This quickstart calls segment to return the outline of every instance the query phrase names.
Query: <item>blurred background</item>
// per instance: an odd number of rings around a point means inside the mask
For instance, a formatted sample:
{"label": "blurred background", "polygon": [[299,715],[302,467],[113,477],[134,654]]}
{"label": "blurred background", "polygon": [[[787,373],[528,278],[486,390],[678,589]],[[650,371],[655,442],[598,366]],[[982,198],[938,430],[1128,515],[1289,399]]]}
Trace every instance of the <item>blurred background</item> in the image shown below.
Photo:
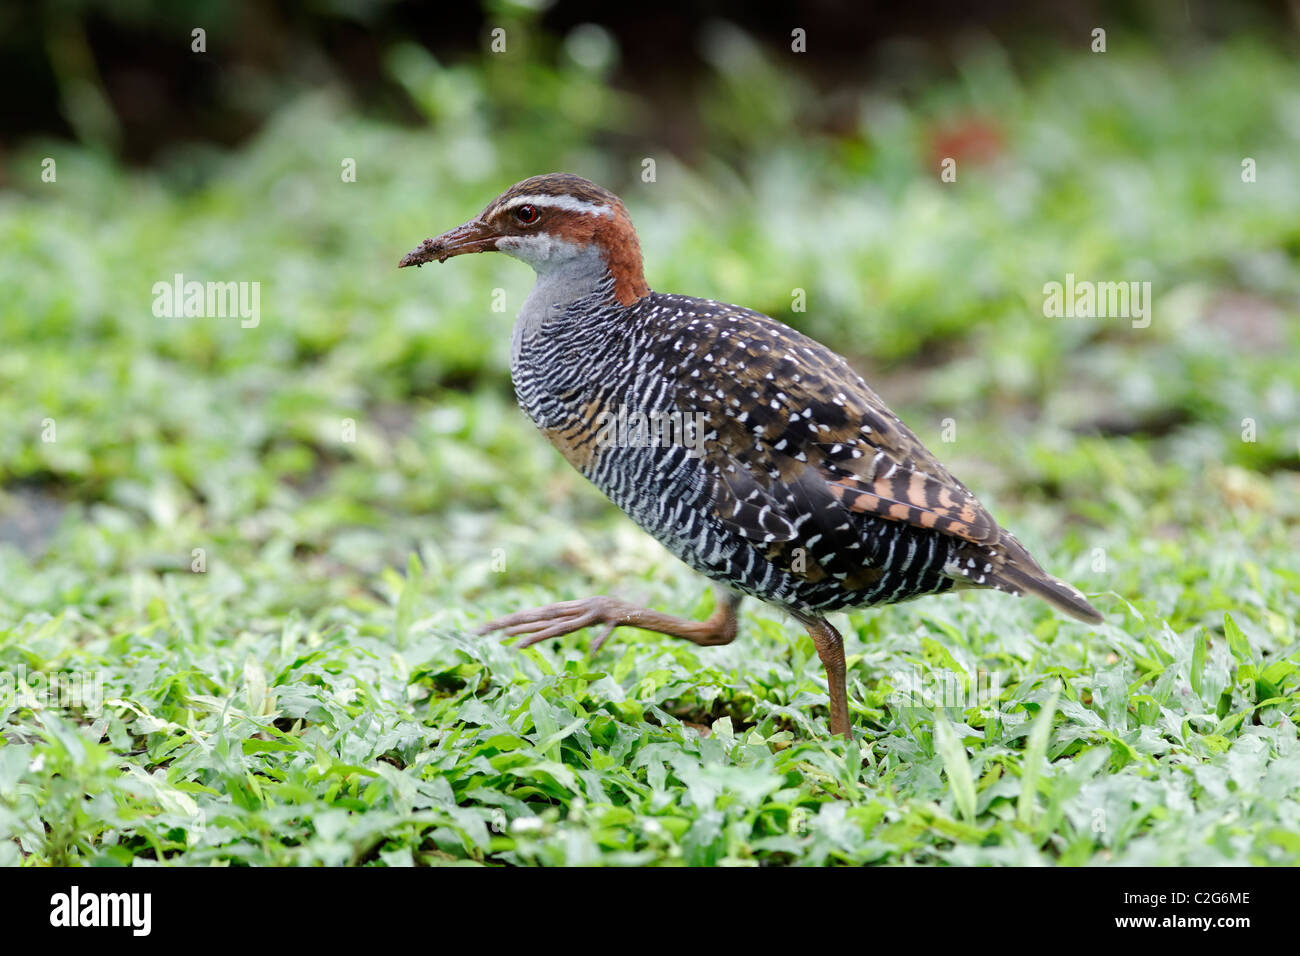
{"label": "blurred background", "polygon": [[[514,260],[484,256],[399,274],[395,261],[423,238],[464,220],[514,180],[550,170],[574,171],[618,190],[632,210],[654,288],[746,304],[793,324],[845,353],[925,440],[1025,538],[1076,556],[1075,578],[1193,621],[1217,592],[1178,584],[1179,558],[1287,561],[1300,519],[1300,375],[1296,260],[1300,253],[1300,76],[1296,3],[1165,3],[807,4],[604,5],[491,2],[437,5],[350,0],[307,3],[54,0],[0,10],[0,86],[5,92],[0,188],[0,610],[8,622],[78,608],[82,627],[109,633],[185,583],[197,548],[207,557],[203,623],[385,604],[411,550],[433,566],[435,610],[461,610],[508,586],[594,590],[668,564],[538,438],[514,405],[508,373],[509,327],[533,276]],[[1043,286],[1067,278],[1152,283],[1152,321],[1045,317]],[[155,316],[153,288],[174,278],[260,283],[260,321]],[[488,559],[495,548],[508,555],[504,580]],[[940,181],[943,159],[956,159],[957,181]]]}

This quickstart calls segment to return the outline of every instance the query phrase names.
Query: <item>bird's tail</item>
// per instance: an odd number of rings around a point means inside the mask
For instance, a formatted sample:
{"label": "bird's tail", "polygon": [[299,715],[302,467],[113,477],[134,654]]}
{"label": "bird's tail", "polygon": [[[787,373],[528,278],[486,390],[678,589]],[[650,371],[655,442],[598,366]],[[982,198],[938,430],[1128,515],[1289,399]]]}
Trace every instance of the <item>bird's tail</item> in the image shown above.
{"label": "bird's tail", "polygon": [[1047,573],[1012,535],[1004,530],[996,547],[1001,554],[988,575],[988,584],[998,589],[1017,594],[1031,594],[1045,601],[1061,612],[1086,623],[1099,624],[1104,619],[1080,591],[1071,585]]}
{"label": "bird's tail", "polygon": [[1039,569],[1037,573],[1009,564],[1000,571],[998,577],[1022,593],[1030,593],[1042,599],[1060,611],[1085,623],[1100,624],[1104,618],[1088,601],[1083,594],[1071,585],[1047,574]]}

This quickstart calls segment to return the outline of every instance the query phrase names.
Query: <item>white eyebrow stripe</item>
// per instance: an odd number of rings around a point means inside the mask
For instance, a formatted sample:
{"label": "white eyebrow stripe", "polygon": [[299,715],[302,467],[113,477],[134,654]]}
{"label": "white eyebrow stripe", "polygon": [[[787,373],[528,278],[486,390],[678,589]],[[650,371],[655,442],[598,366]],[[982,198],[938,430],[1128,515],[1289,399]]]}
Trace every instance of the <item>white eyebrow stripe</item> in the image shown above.
{"label": "white eyebrow stripe", "polygon": [[504,212],[525,204],[559,209],[584,214],[600,215],[612,217],[613,211],[609,206],[586,202],[567,195],[552,195],[537,194],[514,197],[503,204],[501,208]]}

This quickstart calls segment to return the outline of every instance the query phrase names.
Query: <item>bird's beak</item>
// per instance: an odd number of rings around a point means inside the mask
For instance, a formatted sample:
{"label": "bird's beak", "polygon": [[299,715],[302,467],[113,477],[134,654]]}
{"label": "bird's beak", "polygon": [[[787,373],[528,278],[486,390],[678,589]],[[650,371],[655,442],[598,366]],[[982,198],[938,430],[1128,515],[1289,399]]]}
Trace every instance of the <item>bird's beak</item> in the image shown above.
{"label": "bird's beak", "polygon": [[501,236],[479,218],[467,222],[435,238],[427,239],[400,260],[398,267],[416,266],[435,260],[442,262],[451,257],[468,253],[494,251]]}

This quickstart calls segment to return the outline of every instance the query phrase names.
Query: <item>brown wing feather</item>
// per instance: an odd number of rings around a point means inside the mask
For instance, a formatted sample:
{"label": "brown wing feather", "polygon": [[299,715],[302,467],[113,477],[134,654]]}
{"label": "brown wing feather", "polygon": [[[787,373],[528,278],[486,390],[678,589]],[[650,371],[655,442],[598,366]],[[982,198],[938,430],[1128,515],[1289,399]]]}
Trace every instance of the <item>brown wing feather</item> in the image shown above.
{"label": "brown wing feather", "polygon": [[[710,330],[697,328],[689,341],[683,336],[677,376],[692,383],[677,394],[682,412],[705,412],[713,439],[705,445],[704,458],[715,483],[713,508],[719,519],[746,537],[771,543],[794,540],[812,502],[799,498],[828,498],[844,511],[829,506],[837,519],[845,512],[880,516],[979,544],[996,543],[1001,532],[996,522],[963,484],[952,477],[840,356],[805,336],[758,313],[737,309],[713,319]],[[839,530],[840,521],[822,530]]]}

